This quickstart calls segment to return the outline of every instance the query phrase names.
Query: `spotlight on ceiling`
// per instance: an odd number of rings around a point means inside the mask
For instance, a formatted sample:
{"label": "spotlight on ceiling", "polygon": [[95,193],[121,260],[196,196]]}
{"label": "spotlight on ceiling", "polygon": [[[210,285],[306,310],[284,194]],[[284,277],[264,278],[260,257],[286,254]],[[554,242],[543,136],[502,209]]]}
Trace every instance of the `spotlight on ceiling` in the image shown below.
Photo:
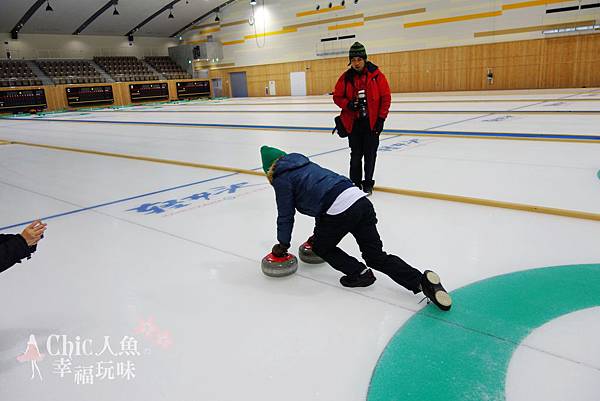
{"label": "spotlight on ceiling", "polygon": [[48,0],[46,10],[48,12],[52,12],[53,10],[53,9],[50,4]]}
{"label": "spotlight on ceiling", "polygon": [[345,6],[345,0],[342,0],[340,4],[341,6]]}
{"label": "spotlight on ceiling", "polygon": [[128,40],[129,42],[133,42],[134,40],[134,36],[130,34],[129,36],[128,34]]}
{"label": "spotlight on ceiling", "polygon": [[317,11],[320,10],[320,5],[318,4],[317,3],[316,8]]}
{"label": "spotlight on ceiling", "polygon": [[328,7],[328,8],[332,8],[332,2],[329,2]]}
{"label": "spotlight on ceiling", "polygon": [[254,6],[255,5],[257,4],[256,0],[250,0],[250,5]]}
{"label": "spotlight on ceiling", "polygon": [[119,11],[117,10],[116,5],[114,6],[113,15],[118,15],[116,16],[120,15]]}
{"label": "spotlight on ceiling", "polygon": [[215,12],[216,13],[215,22],[220,22],[219,12],[218,8]]}
{"label": "spotlight on ceiling", "polygon": [[173,19],[174,17],[172,11],[173,10],[171,6],[170,12],[168,16],[169,19]]}
{"label": "spotlight on ceiling", "polygon": [[359,0],[354,0],[354,4],[358,4]]}

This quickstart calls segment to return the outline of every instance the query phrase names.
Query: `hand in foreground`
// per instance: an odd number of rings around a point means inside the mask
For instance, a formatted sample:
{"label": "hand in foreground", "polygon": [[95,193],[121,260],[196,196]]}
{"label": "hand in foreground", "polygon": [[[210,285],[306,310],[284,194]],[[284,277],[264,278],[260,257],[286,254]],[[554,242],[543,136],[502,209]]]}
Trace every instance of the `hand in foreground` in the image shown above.
{"label": "hand in foreground", "polygon": [[27,242],[28,246],[32,246],[36,245],[43,236],[43,234],[46,229],[47,224],[43,223],[39,220],[35,220],[24,229],[21,235],[25,240]]}

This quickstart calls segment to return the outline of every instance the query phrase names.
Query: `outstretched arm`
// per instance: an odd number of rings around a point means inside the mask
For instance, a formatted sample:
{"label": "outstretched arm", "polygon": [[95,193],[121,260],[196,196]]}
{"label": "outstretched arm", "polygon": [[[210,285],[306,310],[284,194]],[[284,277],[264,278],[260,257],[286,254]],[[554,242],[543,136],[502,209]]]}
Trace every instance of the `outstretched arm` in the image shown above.
{"label": "outstretched arm", "polygon": [[28,257],[31,253],[26,241],[21,235],[10,235],[0,234],[0,272],[3,272],[15,264],[21,261],[21,259]]}
{"label": "outstretched arm", "polygon": [[295,209],[292,186],[290,181],[280,178],[274,182],[274,187],[276,196],[276,200],[278,212],[277,223],[277,238],[280,244],[287,246],[289,249],[293,229],[294,221]]}

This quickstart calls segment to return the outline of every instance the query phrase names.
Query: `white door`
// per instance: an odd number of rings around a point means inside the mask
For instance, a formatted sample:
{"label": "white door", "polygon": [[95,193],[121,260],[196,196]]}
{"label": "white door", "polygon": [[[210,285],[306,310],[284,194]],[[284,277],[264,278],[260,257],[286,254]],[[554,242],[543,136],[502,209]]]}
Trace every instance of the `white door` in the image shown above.
{"label": "white door", "polygon": [[290,72],[291,88],[291,96],[306,96],[307,92],[306,91],[306,76],[305,72]]}

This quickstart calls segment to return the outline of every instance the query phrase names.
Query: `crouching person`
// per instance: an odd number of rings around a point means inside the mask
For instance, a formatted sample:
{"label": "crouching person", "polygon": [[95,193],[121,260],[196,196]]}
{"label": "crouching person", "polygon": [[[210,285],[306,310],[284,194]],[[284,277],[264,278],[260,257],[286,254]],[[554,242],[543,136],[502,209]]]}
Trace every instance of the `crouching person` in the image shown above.
{"label": "crouching person", "polygon": [[[366,193],[362,191],[347,178],[321,167],[302,154],[294,153],[287,154],[279,149],[263,146],[261,150],[263,169],[275,191],[278,212],[277,225],[277,234],[278,244],[273,246],[272,253],[279,257],[285,256],[290,246],[295,211],[316,218],[316,223],[311,240],[314,252],[334,268],[344,274],[339,280],[344,287],[368,287],[376,280],[371,268],[387,275],[398,284],[416,294],[423,292],[425,296],[439,308],[446,311],[451,308],[452,299],[442,285],[439,276],[431,270],[426,270],[422,273],[398,257],[383,251],[383,245],[376,227],[377,221],[376,214],[372,204],[366,197]],[[354,236],[366,265],[346,253],[338,247],[339,242],[349,233]]]}

